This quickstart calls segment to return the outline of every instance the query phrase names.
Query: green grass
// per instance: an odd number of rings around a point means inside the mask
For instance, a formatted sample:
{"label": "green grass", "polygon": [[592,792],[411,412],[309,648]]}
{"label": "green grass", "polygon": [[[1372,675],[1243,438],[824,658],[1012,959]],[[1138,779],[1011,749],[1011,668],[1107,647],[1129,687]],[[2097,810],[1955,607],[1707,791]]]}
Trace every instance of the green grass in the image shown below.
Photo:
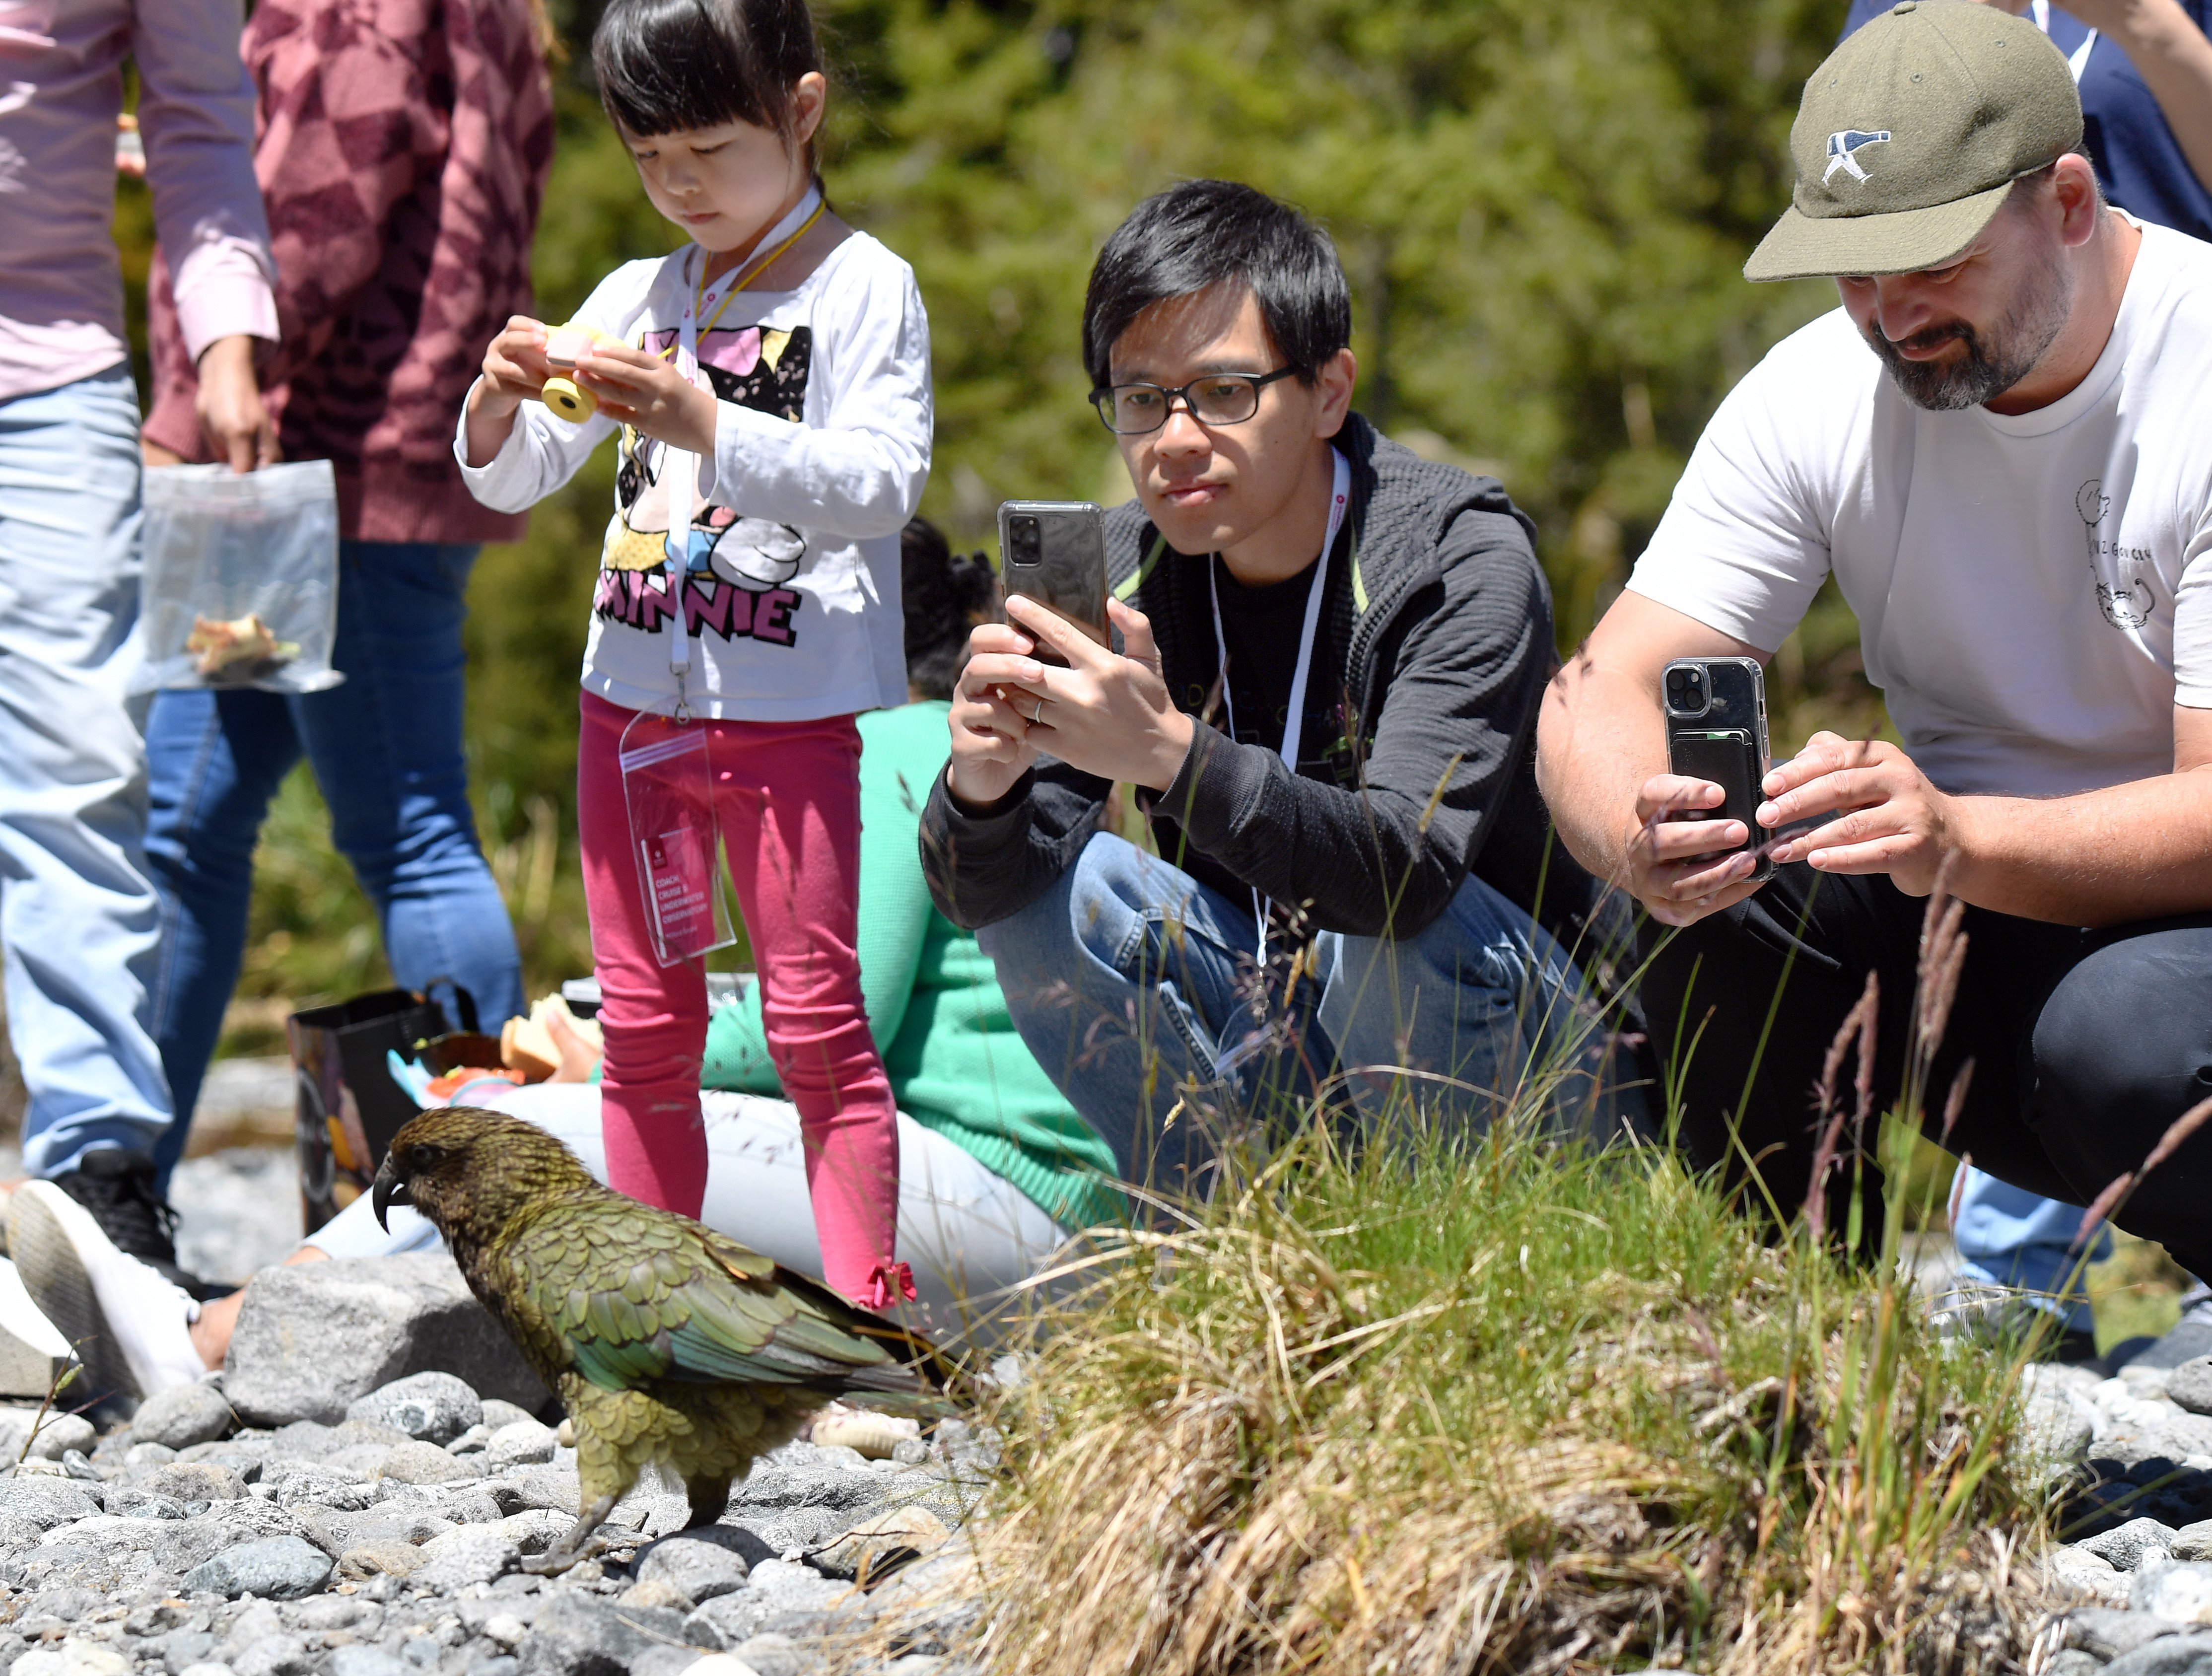
{"label": "green grass", "polygon": [[1959,908],[1932,898],[1904,1095],[1886,1124],[1850,1072],[1874,1053],[1871,995],[1840,1032],[1816,1102],[1833,1166],[1852,1179],[1848,1136],[1864,1133],[1893,1192],[1827,1230],[1741,1200],[1668,1145],[1561,1139],[1573,1044],[1504,1095],[1508,1114],[1482,1133],[1415,1108],[1429,1085],[1401,1078],[1383,1109],[1353,1122],[1316,1101],[1221,1121],[1201,1088],[1183,1089],[1181,1120],[1276,1142],[1224,1145],[1220,1177],[1205,1199],[1155,1201],[1143,1226],[1098,1232],[1039,1289],[1031,1371],[994,1400],[1011,1478],[974,1531],[990,1608],[974,1649],[1005,1676],[1271,1676],[1694,1669],[1726,1676],[1863,1670],[1965,1676],[2020,1668],[2048,1603],[2032,1565],[2054,1513],[2046,1466],[2019,1448],[2021,1374],[2038,1343],[1964,1345],[1936,1338],[1901,1256],[1946,1185],[1918,1148],[1928,1073],[1964,957]]}

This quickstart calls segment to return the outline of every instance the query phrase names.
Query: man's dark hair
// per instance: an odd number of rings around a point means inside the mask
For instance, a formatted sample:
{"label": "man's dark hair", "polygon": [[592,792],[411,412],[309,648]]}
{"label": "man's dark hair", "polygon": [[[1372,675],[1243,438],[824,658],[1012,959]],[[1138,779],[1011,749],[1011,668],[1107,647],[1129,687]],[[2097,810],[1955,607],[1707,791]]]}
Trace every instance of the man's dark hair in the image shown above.
{"label": "man's dark hair", "polygon": [[601,16],[592,42],[592,64],[605,109],[628,131],[642,138],[740,121],[792,137],[793,87],[802,76],[823,70],[811,13],[804,0],[613,0]]}
{"label": "man's dark hair", "polygon": [[995,596],[995,578],[981,554],[970,558],[953,554],[945,536],[933,524],[917,516],[902,531],[902,587],[905,650],[909,684],[925,699],[949,700],[964,663],[969,631],[975,622],[991,613]]}
{"label": "man's dark hair", "polygon": [[1093,267],[1086,295],[1083,332],[1084,364],[1095,386],[1109,385],[1112,347],[1143,309],[1162,301],[1198,293],[1225,282],[1242,285],[1253,295],[1276,352],[1309,385],[1322,364],[1351,342],[1349,285],[1328,235],[1294,208],[1241,183],[1202,179],[1187,182],[1144,200],[1108,239]]}

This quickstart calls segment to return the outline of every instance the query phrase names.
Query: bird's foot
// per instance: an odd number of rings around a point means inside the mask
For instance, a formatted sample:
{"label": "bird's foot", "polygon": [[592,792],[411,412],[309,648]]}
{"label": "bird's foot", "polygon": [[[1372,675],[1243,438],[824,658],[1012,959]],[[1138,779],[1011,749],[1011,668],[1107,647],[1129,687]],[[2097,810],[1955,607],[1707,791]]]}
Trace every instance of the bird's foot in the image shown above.
{"label": "bird's foot", "polygon": [[558,1544],[538,1555],[523,1558],[520,1570],[527,1574],[541,1576],[558,1576],[588,1559],[592,1559],[605,1552],[607,1545],[604,1539],[595,1536],[573,1548],[565,1542]]}
{"label": "bird's foot", "polygon": [[558,1575],[601,1552],[606,1545],[595,1535],[615,1505],[616,1497],[606,1494],[584,1507],[576,1524],[543,1554],[525,1558],[520,1568],[526,1573],[541,1576]]}

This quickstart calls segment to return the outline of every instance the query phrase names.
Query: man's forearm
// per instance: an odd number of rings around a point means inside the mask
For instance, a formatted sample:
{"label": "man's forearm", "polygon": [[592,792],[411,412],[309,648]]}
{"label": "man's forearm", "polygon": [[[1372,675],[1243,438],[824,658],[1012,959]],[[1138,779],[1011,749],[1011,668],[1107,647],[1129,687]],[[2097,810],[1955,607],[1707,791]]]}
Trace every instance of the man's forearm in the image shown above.
{"label": "man's forearm", "polygon": [[2112,33],[2150,88],[2193,172],[2208,191],[2212,191],[2212,43],[2176,0],[2128,0],[2118,8]]}
{"label": "man's forearm", "polygon": [[1594,662],[1585,653],[1572,659],[1552,679],[1539,719],[1537,780],[1563,844],[1583,867],[1600,881],[1616,882],[1626,877],[1628,823],[1639,786],[1667,768],[1664,732],[1650,695],[1638,683]]}
{"label": "man's forearm", "polygon": [[2059,924],[2098,926],[2212,909],[2212,768],[2198,768],[2057,799],[1970,797],[1954,800],[1953,890],[1969,902],[2002,913]]}

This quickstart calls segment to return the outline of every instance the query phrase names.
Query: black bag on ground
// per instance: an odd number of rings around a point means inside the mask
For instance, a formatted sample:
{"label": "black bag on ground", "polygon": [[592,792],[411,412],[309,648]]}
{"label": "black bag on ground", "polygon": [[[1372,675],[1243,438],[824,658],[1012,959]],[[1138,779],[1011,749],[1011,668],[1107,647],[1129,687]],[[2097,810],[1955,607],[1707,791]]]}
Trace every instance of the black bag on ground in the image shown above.
{"label": "black bag on ground", "polygon": [[[297,1081],[296,1133],[305,1231],[310,1235],[369,1188],[392,1138],[419,1108],[391,1073],[387,1055],[395,1051],[405,1060],[449,1031],[447,1014],[431,995],[394,987],[291,1015],[285,1027]],[[477,1010],[468,991],[438,979],[452,989],[464,1031],[476,1031]]]}

